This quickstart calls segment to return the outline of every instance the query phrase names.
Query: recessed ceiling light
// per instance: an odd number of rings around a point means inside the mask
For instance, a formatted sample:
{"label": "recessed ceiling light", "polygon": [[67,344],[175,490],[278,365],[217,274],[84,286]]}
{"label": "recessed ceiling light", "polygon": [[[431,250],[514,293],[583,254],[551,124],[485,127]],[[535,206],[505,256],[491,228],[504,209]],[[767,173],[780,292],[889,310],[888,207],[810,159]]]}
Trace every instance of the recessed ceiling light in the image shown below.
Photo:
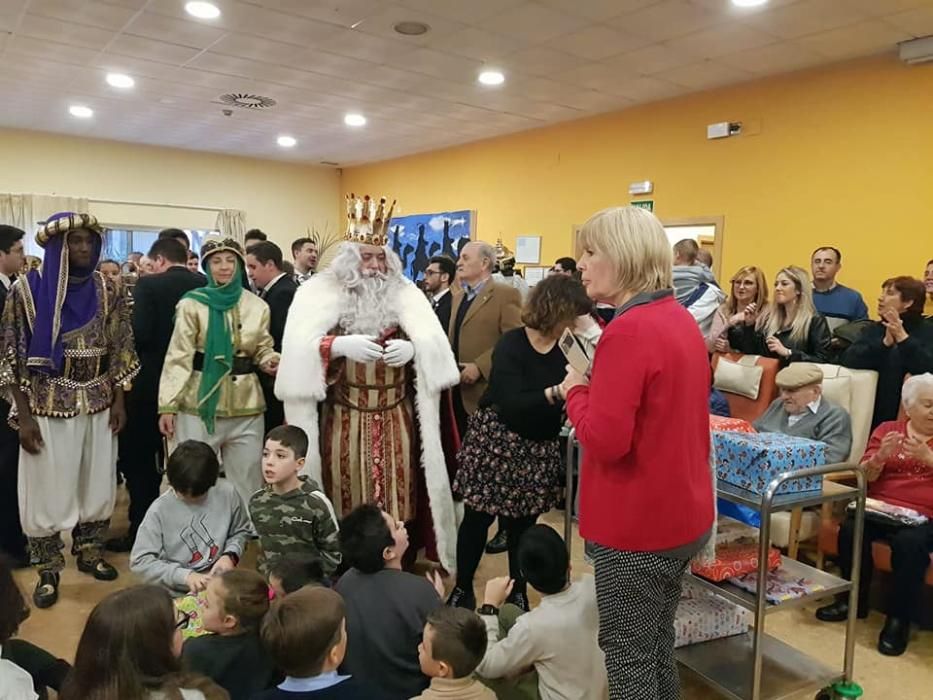
{"label": "recessed ceiling light", "polygon": [[419,36],[428,32],[430,28],[427,24],[417,21],[401,21],[394,25],[394,31],[405,36]]}
{"label": "recessed ceiling light", "polygon": [[285,148],[289,148],[293,147],[297,144],[297,140],[294,137],[286,135],[282,135],[277,138],[277,142],[279,146]]}
{"label": "recessed ceiling light", "polygon": [[345,115],[344,119],[344,123],[349,126],[355,127],[359,127],[364,126],[367,122],[366,118],[363,115],[355,113],[350,113]]}
{"label": "recessed ceiling light", "polygon": [[505,81],[505,76],[501,71],[495,70],[485,70],[479,74],[478,81],[482,84],[488,86],[497,86],[503,84]]}
{"label": "recessed ceiling light", "polygon": [[201,1],[186,2],[185,9],[188,14],[200,19],[215,19],[219,17],[221,13],[219,8],[212,3]]}
{"label": "recessed ceiling light", "polygon": [[748,8],[760,6],[766,4],[769,0],[732,0],[732,4],[737,7],[744,8]]}
{"label": "recessed ceiling light", "polygon": [[71,105],[69,108],[69,112],[72,116],[85,119],[92,117],[94,113],[92,109],[86,106],[80,105]]}
{"label": "recessed ceiling light", "polygon": [[132,88],[135,84],[135,80],[129,75],[118,73],[108,73],[106,77],[106,82],[112,87],[124,89]]}

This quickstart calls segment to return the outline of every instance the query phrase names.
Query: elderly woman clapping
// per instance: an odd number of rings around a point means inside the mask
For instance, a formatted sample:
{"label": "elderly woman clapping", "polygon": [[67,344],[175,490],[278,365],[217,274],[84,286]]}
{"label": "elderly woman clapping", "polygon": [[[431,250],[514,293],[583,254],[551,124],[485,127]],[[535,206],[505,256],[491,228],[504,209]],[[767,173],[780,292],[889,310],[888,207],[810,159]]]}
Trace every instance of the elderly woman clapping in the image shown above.
{"label": "elderly woman clapping", "polygon": [[[910,509],[933,520],[933,374],[927,373],[909,378],[903,387],[903,401],[908,419],[881,423],[873,432],[862,461],[869,479],[869,496],[885,503]],[[873,519],[866,521],[861,556],[861,572],[857,615],[862,619],[868,615],[868,599],[873,571],[872,542],[880,539],[889,540],[892,550],[892,564],[894,584],[888,604],[888,617],[879,637],[878,648],[882,654],[895,656],[903,653],[907,647],[911,618],[919,600],[924,578],[933,550],[933,524],[930,520],[918,525],[890,524]],[[845,578],[851,578],[854,529],[853,518],[848,517],[838,534],[839,564]],[[848,616],[848,599],[847,594],[839,596],[836,602],[817,611],[817,617],[824,621],[842,621]]]}
{"label": "elderly woman clapping", "polygon": [[596,544],[594,556],[600,625],[599,642],[605,654],[611,698],[674,698],[680,695],[674,648],[674,617],[681,590],[681,580],[691,557],[703,548],[715,519],[709,460],[708,396],[711,377],[705,343],[694,318],[672,297],[672,254],[663,226],[654,215],[640,208],[623,207],[604,210],[592,216],[580,231],[582,281],[590,298],[618,308],[597,347],[589,379],[571,369],[561,388],[584,456],[581,477],[581,535]]}

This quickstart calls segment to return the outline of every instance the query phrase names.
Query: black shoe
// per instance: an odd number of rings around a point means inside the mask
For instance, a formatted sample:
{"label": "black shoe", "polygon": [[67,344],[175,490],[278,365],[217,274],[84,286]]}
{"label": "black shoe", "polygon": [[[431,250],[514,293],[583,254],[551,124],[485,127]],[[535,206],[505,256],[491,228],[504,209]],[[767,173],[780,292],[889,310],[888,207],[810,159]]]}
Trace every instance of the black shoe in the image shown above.
{"label": "black shoe", "polygon": [[96,579],[102,581],[112,581],[118,578],[118,571],[111,565],[101,558],[94,561],[88,561],[82,557],[78,557],[77,562],[77,567],[79,571],[92,575]]}
{"label": "black shoe", "polygon": [[60,578],[58,573],[50,571],[42,571],[33,594],[33,601],[36,607],[42,609],[49,608],[57,602],[58,598],[58,589]]}
{"label": "black shoe", "polygon": [[[837,601],[832,604],[819,608],[816,612],[817,619],[826,622],[842,622],[848,620],[849,610],[849,606],[847,602],[843,601]],[[869,610],[859,607],[857,614],[857,619],[867,619]]]}
{"label": "black shoe", "polygon": [[121,537],[113,538],[106,540],[104,547],[108,552],[123,553],[130,552],[132,549],[135,541],[135,537],[132,534],[128,533]]}
{"label": "black shoe", "polygon": [[499,554],[507,551],[508,545],[507,534],[503,529],[499,529],[496,535],[487,544],[484,551],[488,554]]}
{"label": "black shoe", "polygon": [[473,591],[467,591],[459,587],[454,587],[445,604],[449,607],[457,607],[472,610],[476,610],[476,600]]}
{"label": "black shoe", "polygon": [[530,605],[526,593],[514,591],[506,598],[506,603],[514,605],[526,613],[530,611]]}
{"label": "black shoe", "polygon": [[903,654],[908,646],[910,631],[910,625],[909,621],[898,618],[892,616],[888,616],[879,637],[878,646],[878,651],[882,654],[888,656],[899,656]]}

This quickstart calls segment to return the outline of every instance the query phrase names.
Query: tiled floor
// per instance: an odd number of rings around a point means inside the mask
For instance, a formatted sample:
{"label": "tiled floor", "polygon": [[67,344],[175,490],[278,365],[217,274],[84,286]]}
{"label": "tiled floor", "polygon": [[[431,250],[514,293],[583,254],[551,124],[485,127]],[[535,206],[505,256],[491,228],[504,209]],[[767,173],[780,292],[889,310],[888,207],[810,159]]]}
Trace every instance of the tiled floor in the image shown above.
{"label": "tiled floor", "polygon": [[[859,623],[856,646],[855,675],[869,700],[919,700],[933,697],[933,632],[915,632],[909,651],[900,658],[884,658],[875,651],[877,636],[884,619],[874,612],[869,620]],[[134,579],[128,570],[127,555],[113,555],[111,561],[120,569],[121,577],[114,583],[101,583],[77,572],[69,556],[69,567],[63,576],[60,602],[50,610],[35,610],[19,632],[21,636],[67,659],[72,659],[86,617],[94,605],[109,592],[129,584]],[[768,618],[768,631],[832,666],[841,668],[844,631],[842,626],[824,624],[815,621],[812,608],[778,613]],[[476,591],[480,597],[485,580],[508,572],[505,554],[485,557],[477,574]],[[712,700],[720,696],[684,672],[683,683],[685,700]],[[582,542],[574,533],[573,552],[573,570],[576,574],[592,570],[582,559]],[[33,572],[26,570],[16,575],[25,593],[31,593],[35,581]],[[551,513],[543,520],[559,529],[563,527],[562,513]],[[814,697],[814,691],[791,696],[785,700],[804,700]],[[125,512],[125,493],[121,490],[118,512]],[[532,603],[538,602],[532,593]]]}

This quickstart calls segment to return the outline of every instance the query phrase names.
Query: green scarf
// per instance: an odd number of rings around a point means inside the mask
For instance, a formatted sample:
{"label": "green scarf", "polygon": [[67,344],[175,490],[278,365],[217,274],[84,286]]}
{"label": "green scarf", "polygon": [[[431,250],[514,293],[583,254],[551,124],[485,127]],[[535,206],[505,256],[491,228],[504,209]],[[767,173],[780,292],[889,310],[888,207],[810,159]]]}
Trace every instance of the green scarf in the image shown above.
{"label": "green scarf", "polygon": [[204,346],[204,361],[200,383],[198,389],[198,412],[209,434],[213,434],[215,427],[215,415],[220,396],[220,390],[223,379],[232,371],[234,351],[231,328],[226,319],[226,313],[237,305],[244,290],[241,279],[241,261],[237,259],[236,270],[229,283],[217,286],[208,265],[206,271],[209,286],[192,290],[186,293],[183,298],[190,298],[207,306],[209,310],[208,323]]}

